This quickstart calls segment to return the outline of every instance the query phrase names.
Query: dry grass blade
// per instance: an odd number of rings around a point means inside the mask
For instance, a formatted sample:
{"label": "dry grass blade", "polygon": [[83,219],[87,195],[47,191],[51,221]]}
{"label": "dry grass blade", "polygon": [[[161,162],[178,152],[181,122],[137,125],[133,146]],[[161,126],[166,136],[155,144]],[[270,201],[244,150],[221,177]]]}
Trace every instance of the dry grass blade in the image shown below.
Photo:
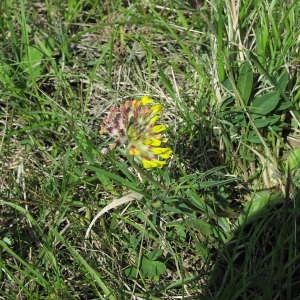
{"label": "dry grass blade", "polygon": [[93,219],[88,228],[86,232],[85,237],[87,239],[89,235],[91,230],[95,223],[102,215],[111,210],[122,205],[133,201],[142,199],[143,195],[139,193],[135,192],[132,192],[120,198],[116,199],[115,199],[110,203],[107,205],[100,211],[98,213]]}

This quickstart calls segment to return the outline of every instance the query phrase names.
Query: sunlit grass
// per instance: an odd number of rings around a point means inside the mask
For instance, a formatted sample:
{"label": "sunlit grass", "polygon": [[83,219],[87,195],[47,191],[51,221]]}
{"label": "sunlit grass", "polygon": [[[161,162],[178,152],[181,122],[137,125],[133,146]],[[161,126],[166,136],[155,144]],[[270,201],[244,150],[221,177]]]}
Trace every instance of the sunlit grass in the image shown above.
{"label": "sunlit grass", "polygon": [[[299,4],[295,1],[287,1],[284,7],[280,1],[147,1],[104,1],[101,5],[96,1],[5,1],[0,2],[0,99],[1,118],[0,153],[1,157],[0,208],[0,296],[4,299],[130,299],[192,298],[199,299],[297,299],[300,289],[297,281],[299,200],[299,97]],[[103,119],[111,108],[140,97],[147,95],[165,107],[161,122],[168,126],[168,146],[173,152],[163,168],[147,170],[116,148],[105,152],[111,141],[99,132]]]}

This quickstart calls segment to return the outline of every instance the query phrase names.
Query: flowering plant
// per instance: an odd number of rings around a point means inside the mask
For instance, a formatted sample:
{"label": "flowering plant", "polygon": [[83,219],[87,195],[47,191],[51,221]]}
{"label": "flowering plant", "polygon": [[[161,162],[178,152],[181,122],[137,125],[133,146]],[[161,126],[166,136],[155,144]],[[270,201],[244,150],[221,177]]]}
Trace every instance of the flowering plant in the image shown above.
{"label": "flowering plant", "polygon": [[124,147],[127,153],[135,157],[138,161],[142,163],[144,168],[161,168],[166,164],[166,160],[172,155],[172,150],[167,147],[162,147],[163,143],[167,142],[167,138],[162,133],[168,128],[162,124],[157,124],[160,114],[163,109],[163,105],[155,103],[148,96],[144,96],[139,100],[126,101],[118,107],[112,107],[103,121],[100,131],[100,133],[108,133],[115,141],[110,147],[111,149],[117,146]]}

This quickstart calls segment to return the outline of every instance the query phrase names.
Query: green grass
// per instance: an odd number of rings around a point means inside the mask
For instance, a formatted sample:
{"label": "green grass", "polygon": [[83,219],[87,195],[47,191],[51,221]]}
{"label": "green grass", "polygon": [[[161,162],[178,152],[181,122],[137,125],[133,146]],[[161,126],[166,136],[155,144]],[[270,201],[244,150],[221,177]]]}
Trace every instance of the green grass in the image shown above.
{"label": "green grass", "polygon": [[[299,5],[297,1],[255,0],[233,1],[120,1],[50,1],[3,0],[0,4],[0,133],[0,299],[291,299],[300,299],[299,264],[299,167],[300,100],[299,85]],[[167,167],[160,170],[142,170],[115,150],[103,155],[108,139],[98,133],[103,118],[110,107],[143,95],[148,95],[165,105],[164,121],[169,125],[169,145],[175,151]],[[86,232],[97,213],[110,203],[115,203],[113,208],[96,219],[87,236]],[[119,203],[127,195],[134,192],[142,196]]]}

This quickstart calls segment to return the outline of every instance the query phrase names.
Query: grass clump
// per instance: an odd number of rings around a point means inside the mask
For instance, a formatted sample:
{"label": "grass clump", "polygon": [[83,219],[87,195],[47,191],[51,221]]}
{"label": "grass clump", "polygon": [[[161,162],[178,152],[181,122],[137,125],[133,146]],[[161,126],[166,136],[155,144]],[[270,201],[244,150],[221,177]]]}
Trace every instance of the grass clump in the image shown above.
{"label": "grass clump", "polygon": [[[299,4],[289,0],[284,7],[279,1],[147,1],[58,1],[4,1],[0,3],[1,14],[0,19],[0,94],[1,124],[0,153],[1,159],[0,238],[0,296],[4,299],[173,299],[177,298],[214,299],[297,299],[299,288],[298,276],[299,162],[299,48]],[[163,123],[168,125],[169,144],[174,154],[162,169],[145,170],[117,150],[105,152],[111,141],[98,132],[108,110],[128,100],[139,99],[146,94],[165,106]]]}

